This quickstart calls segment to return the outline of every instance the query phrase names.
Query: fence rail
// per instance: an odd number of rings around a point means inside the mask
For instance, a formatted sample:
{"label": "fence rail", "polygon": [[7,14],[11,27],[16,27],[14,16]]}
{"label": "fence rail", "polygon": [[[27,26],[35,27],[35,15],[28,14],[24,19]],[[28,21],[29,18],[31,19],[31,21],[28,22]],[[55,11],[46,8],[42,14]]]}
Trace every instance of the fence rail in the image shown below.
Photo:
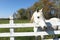
{"label": "fence rail", "polygon": [[7,37],[14,36],[12,37],[21,36],[37,36],[42,35],[40,36],[44,35],[54,35],[55,32],[55,34],[60,34],[60,30],[56,31],[55,30],[54,33],[53,32],[53,31],[49,31],[49,34],[45,31],[39,32],[34,33],[36,32],[16,32],[12,34],[8,33],[0,33],[0,37]]}
{"label": "fence rail", "polygon": [[[11,23],[7,24],[0,24],[0,28],[10,28],[10,32],[8,33],[0,33],[0,37],[10,37],[10,40],[14,40],[14,37],[19,36],[41,36],[42,38],[42,40],[43,40],[43,36],[45,35],[49,35],[60,34],[60,30],[51,31],[46,31],[34,32],[14,32],[14,28],[19,28],[23,27],[21,28],[29,27],[33,27],[33,29],[35,25],[32,23],[26,23],[14,24],[13,17],[10,17],[10,21],[9,22]],[[44,40],[48,40],[50,39],[46,39]],[[60,29],[60,27],[58,27],[59,29]],[[51,40],[53,40],[52,38]],[[38,25],[37,24],[37,26],[38,26]],[[34,31],[35,31],[35,30],[34,29]],[[55,38],[55,40],[56,40],[56,39]],[[59,38],[59,40],[60,40],[60,39]]]}
{"label": "fence rail", "polygon": [[34,24],[32,23],[23,23],[19,24],[0,24],[0,28],[20,28],[23,27],[21,28],[28,27],[34,27]]}

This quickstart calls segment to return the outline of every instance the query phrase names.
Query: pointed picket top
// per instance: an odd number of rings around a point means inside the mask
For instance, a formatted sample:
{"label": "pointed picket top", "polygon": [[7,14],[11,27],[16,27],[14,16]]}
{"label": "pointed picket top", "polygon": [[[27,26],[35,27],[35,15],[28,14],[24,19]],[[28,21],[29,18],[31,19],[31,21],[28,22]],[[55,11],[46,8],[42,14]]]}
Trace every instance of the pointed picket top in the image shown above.
{"label": "pointed picket top", "polygon": [[9,23],[10,21],[10,24],[13,24],[14,23],[13,16],[10,16],[9,20],[10,19]]}

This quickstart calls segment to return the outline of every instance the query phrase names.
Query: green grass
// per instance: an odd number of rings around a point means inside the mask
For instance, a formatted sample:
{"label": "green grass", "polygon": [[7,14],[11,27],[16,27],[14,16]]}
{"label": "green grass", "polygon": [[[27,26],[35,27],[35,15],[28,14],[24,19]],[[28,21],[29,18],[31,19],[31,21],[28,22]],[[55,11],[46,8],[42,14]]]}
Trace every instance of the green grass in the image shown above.
{"label": "green grass", "polygon": [[[29,20],[14,20],[14,23],[29,23],[31,21]],[[5,20],[1,19],[0,22],[0,24],[5,24],[9,23],[9,20]]]}
{"label": "green grass", "polygon": [[11,31],[7,28],[0,28],[0,33],[3,33]]}
{"label": "green grass", "polygon": [[[33,30],[33,28],[15,28],[14,31],[17,32],[32,32]],[[15,37],[15,40],[34,40],[36,39],[32,36],[33,37]],[[14,20],[14,23],[29,23],[29,20]]]}
{"label": "green grass", "polygon": [[[33,30],[33,28],[15,28],[14,31],[17,32],[32,32]],[[34,37],[15,37],[15,40],[34,40]],[[29,20],[14,20],[14,23],[29,23]],[[9,32],[9,29],[7,28],[0,28],[0,33]],[[4,24],[9,23],[9,20],[0,20],[0,24]],[[9,40],[9,36],[8,38],[2,37],[0,37],[0,40]]]}
{"label": "green grass", "polygon": [[55,35],[45,35],[44,38],[48,39],[55,38]]}
{"label": "green grass", "polygon": [[0,40],[9,40],[11,38],[7,37],[0,37]]}
{"label": "green grass", "polygon": [[29,20],[14,20],[14,23],[29,23],[31,21]]}
{"label": "green grass", "polygon": [[6,20],[0,19],[0,24],[5,24],[9,23],[9,20]]}
{"label": "green grass", "polygon": [[[29,36],[31,37],[15,37],[15,40],[35,40],[35,37],[33,36]],[[41,38],[42,37],[38,36],[38,40],[41,40]]]}
{"label": "green grass", "polygon": [[15,40],[34,40],[34,39],[33,35],[32,37],[28,37],[24,36],[26,37],[15,37]]}
{"label": "green grass", "polygon": [[33,32],[33,28],[15,28],[14,31],[17,32]]}

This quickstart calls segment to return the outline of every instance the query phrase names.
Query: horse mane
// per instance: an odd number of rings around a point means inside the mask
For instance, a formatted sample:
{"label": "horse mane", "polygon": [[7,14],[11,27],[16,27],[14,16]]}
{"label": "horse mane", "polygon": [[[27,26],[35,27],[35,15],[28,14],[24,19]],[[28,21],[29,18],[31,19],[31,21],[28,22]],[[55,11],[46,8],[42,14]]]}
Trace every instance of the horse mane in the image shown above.
{"label": "horse mane", "polygon": [[51,18],[50,21],[60,21],[60,19],[58,18]]}

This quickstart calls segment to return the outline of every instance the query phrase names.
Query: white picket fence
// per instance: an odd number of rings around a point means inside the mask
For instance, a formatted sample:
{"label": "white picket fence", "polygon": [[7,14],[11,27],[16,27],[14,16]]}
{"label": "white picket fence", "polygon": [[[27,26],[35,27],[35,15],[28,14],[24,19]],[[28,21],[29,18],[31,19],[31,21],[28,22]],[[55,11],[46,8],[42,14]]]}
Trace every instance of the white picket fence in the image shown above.
{"label": "white picket fence", "polygon": [[[42,40],[56,40],[58,39],[43,39],[44,35],[49,35],[60,34],[60,30],[58,30],[54,31],[54,34],[53,31],[48,31],[50,33],[45,32],[47,31],[36,32],[14,32],[14,28],[21,28],[30,27],[34,27],[35,28],[33,23],[26,23],[14,24],[13,17],[10,17],[10,21],[9,22],[11,23],[7,24],[0,24],[0,28],[10,28],[10,33],[0,33],[0,37],[10,37],[10,40],[14,40],[14,37],[21,36],[41,36],[42,38]],[[60,27],[58,28],[60,29]],[[59,38],[58,40],[59,40],[60,40]],[[34,31],[35,31],[35,30],[34,29]]]}

